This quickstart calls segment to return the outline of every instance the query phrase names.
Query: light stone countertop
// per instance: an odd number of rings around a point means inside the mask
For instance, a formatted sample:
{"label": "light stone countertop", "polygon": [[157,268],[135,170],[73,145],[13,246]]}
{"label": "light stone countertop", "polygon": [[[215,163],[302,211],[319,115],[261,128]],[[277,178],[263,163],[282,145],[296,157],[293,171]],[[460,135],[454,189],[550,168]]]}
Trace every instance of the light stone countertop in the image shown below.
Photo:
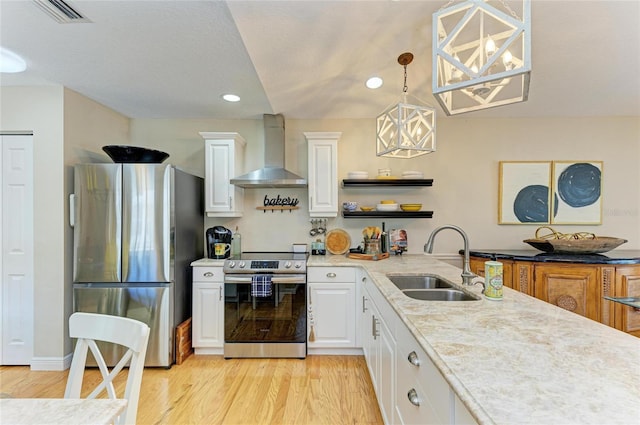
{"label": "light stone countertop", "polygon": [[[504,287],[504,299],[499,301],[488,300],[460,302],[419,301],[406,297],[386,278],[386,273],[418,274],[427,272],[439,275],[456,283],[461,282],[460,269],[440,261],[429,255],[404,255],[378,261],[353,260],[339,255],[309,256],[308,266],[356,266],[363,267],[432,360],[452,388],[480,424],[640,424],[640,339],[508,288]],[[480,295],[482,284],[464,289]]]}
{"label": "light stone countertop", "polygon": [[204,258],[193,261],[190,265],[194,267],[209,267],[216,266],[223,267],[225,259],[217,259]]}

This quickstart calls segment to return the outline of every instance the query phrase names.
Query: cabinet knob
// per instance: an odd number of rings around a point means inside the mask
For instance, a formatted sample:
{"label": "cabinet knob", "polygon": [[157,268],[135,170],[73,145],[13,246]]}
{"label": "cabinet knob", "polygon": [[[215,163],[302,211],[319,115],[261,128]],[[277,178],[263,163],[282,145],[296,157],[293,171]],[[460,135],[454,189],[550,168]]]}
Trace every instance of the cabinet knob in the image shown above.
{"label": "cabinet knob", "polygon": [[325,275],[329,278],[334,278],[336,277],[336,273],[332,272],[330,272]]}
{"label": "cabinet knob", "polygon": [[412,388],[407,394],[408,399],[410,403],[416,406],[420,406],[420,401],[418,396],[416,390]]}
{"label": "cabinet knob", "polygon": [[415,351],[412,351],[408,356],[408,360],[412,365],[420,367],[420,363],[421,363],[417,354]]}
{"label": "cabinet knob", "polygon": [[205,272],[204,275],[206,277],[212,277],[215,275],[211,272]]}

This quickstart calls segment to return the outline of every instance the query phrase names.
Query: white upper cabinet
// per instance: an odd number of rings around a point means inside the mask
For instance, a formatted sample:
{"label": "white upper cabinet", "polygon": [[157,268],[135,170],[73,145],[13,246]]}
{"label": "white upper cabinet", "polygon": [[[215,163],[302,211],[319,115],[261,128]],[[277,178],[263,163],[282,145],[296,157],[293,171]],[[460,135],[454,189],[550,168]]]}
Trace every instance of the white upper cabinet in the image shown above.
{"label": "white upper cabinet", "polygon": [[242,217],[244,207],[244,189],[231,184],[229,180],[243,173],[245,141],[238,133],[230,132],[199,132],[205,141],[205,211],[208,217]]}
{"label": "white upper cabinet", "polygon": [[337,148],[337,143],[342,133],[340,132],[305,132],[304,134],[308,142],[308,180],[309,214],[312,217],[336,217],[339,211],[338,204]]}

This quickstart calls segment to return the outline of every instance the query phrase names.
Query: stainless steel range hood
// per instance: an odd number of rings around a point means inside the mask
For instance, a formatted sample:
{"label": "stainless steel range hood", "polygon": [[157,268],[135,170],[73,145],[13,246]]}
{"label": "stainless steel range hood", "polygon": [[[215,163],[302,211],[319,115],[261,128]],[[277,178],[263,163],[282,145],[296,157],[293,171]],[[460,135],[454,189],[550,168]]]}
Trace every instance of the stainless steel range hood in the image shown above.
{"label": "stainless steel range hood", "polygon": [[264,154],[265,164],[263,168],[251,172],[229,180],[231,184],[245,188],[292,188],[307,187],[307,180],[289,171],[284,168],[285,150],[285,140],[284,117],[280,114],[274,115],[268,114],[264,114],[265,150]]}

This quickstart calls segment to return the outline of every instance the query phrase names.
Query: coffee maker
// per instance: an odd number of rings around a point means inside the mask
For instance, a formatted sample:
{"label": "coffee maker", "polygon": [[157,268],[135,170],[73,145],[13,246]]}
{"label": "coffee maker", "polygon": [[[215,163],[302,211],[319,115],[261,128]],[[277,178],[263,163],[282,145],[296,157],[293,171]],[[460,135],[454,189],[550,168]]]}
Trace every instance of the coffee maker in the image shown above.
{"label": "coffee maker", "polygon": [[215,259],[225,259],[230,257],[232,236],[232,231],[222,226],[216,226],[206,230],[207,252],[208,258]]}

